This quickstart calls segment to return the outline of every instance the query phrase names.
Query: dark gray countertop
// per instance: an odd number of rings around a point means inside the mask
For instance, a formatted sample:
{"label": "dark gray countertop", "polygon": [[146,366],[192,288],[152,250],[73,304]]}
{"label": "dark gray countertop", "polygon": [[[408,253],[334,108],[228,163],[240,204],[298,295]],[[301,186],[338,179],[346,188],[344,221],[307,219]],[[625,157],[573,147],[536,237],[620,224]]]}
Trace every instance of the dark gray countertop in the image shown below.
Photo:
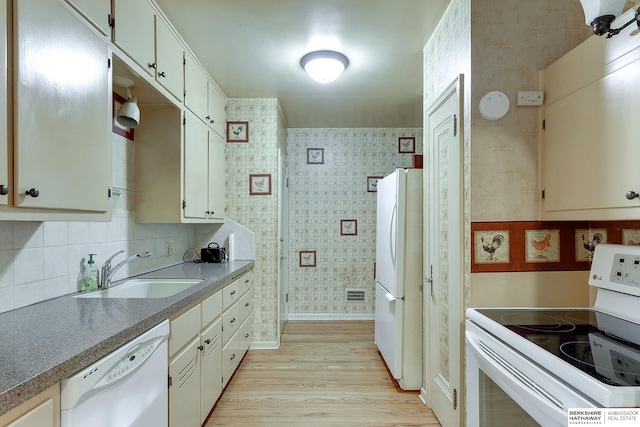
{"label": "dark gray countertop", "polygon": [[202,278],[203,282],[175,295],[165,298],[131,299],[99,298],[73,298],[73,294],[49,300],[0,314],[0,415],[103,357],[169,317],[174,313],[233,281],[236,277],[253,268],[255,261],[233,261],[218,264],[198,263],[184,263],[140,275],[135,278]]}

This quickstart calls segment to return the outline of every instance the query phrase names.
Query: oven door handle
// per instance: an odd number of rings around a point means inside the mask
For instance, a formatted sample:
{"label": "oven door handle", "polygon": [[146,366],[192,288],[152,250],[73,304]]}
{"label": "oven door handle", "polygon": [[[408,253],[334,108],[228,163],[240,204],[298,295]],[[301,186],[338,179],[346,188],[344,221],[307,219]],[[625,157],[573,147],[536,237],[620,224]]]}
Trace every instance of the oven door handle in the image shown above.
{"label": "oven door handle", "polygon": [[518,397],[509,395],[520,405],[524,408],[533,404],[534,401],[538,401],[545,408],[543,417],[549,417],[548,420],[566,420],[567,413],[562,401],[552,395],[537,384],[508,361],[491,349],[474,334],[467,332],[466,336],[467,348],[474,354],[467,354],[475,359],[479,366],[490,378],[504,389],[505,387],[515,392]]}

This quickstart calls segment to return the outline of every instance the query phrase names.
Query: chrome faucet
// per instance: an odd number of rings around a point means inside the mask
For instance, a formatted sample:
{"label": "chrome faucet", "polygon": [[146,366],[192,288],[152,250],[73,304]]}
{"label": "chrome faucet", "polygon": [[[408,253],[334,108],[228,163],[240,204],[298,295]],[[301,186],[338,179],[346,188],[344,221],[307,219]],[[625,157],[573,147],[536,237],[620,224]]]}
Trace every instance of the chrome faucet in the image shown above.
{"label": "chrome faucet", "polygon": [[135,254],[128,257],[113,267],[111,267],[111,261],[118,255],[124,252],[124,250],[120,250],[107,259],[104,263],[101,270],[100,281],[99,287],[104,289],[110,287],[111,283],[111,279],[114,274],[123,266],[128,263],[137,258],[148,258],[153,254],[150,252],[144,252]]}

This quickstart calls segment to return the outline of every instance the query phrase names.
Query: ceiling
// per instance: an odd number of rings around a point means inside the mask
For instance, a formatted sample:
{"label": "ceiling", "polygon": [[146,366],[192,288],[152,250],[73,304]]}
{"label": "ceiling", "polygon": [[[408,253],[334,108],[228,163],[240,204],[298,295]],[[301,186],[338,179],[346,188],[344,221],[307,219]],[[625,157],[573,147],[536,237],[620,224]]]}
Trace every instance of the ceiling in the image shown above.
{"label": "ceiling", "polygon": [[[228,98],[279,98],[289,128],[422,127],[422,50],[447,6],[450,0],[155,0]],[[349,67],[337,81],[327,84],[316,83],[305,74],[299,63],[301,57],[311,51],[326,49],[340,51],[350,59]]]}

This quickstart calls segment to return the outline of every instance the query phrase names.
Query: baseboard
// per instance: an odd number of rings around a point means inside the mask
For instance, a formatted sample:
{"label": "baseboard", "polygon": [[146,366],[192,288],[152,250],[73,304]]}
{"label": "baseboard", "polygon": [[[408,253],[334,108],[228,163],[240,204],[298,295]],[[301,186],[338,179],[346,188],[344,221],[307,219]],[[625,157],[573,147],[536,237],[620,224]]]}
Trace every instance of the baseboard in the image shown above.
{"label": "baseboard", "polygon": [[424,405],[429,408],[430,408],[429,404],[428,403],[428,395],[426,390],[425,390],[423,386],[420,390],[419,397],[419,398]]}
{"label": "baseboard", "polygon": [[292,321],[297,320],[375,320],[375,314],[288,314],[288,320]]}
{"label": "baseboard", "polygon": [[271,342],[267,341],[268,342],[252,342],[250,348],[250,350],[277,350],[279,347],[279,343],[275,341]]}

